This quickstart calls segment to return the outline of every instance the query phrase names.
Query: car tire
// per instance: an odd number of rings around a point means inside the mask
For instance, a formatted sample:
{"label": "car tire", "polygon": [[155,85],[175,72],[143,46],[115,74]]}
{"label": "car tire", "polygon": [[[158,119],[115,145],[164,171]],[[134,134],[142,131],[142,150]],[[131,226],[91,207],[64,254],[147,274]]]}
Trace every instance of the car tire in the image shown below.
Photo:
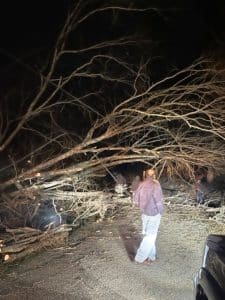
{"label": "car tire", "polygon": [[208,298],[205,294],[202,288],[199,286],[198,289],[196,296],[196,300],[208,300]]}

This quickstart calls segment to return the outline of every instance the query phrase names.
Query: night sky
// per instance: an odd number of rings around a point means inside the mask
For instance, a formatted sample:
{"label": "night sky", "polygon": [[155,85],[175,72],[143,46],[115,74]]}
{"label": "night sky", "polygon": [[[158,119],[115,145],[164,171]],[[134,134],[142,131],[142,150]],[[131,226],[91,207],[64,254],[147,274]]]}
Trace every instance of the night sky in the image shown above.
{"label": "night sky", "polygon": [[[157,51],[172,63],[182,65],[188,63],[210,47],[214,49],[219,46],[221,47],[225,40],[225,2],[217,0],[211,1],[197,0],[199,1],[136,1],[136,3],[150,4],[155,5],[163,11],[162,15],[152,12],[138,16],[134,14],[131,19],[123,19],[127,24],[119,24],[113,29],[126,32],[126,25],[132,30],[136,30],[146,38],[158,43],[158,50],[156,46],[153,54],[157,55]],[[67,11],[73,1],[63,0],[65,1],[5,1],[4,5],[1,9],[1,49],[22,57],[25,55],[33,55],[48,48],[52,47]],[[1,63],[6,62],[6,58],[2,55]],[[127,1],[120,1],[121,5]]]}

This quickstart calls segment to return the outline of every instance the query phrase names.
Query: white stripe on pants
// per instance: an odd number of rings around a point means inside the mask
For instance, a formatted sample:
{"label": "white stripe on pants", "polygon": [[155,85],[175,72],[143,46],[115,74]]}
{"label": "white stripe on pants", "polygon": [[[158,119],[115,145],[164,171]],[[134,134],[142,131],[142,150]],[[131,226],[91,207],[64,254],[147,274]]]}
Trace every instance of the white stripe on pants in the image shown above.
{"label": "white stripe on pants", "polygon": [[160,223],[161,218],[161,214],[157,214],[156,216],[149,216],[142,214],[142,231],[145,236],[144,237],[137,251],[137,253],[135,257],[135,261],[140,263],[145,261],[147,259],[153,260],[153,262],[156,258],[156,250],[155,243]]}

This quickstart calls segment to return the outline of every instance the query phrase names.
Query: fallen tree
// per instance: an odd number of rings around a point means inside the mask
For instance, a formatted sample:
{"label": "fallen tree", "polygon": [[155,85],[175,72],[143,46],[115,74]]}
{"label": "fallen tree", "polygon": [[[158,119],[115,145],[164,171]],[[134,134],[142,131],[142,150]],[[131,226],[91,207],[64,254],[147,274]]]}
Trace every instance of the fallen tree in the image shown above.
{"label": "fallen tree", "polygon": [[[0,122],[0,151],[7,156],[7,150],[17,141],[34,141],[36,150],[25,149],[22,157],[16,158],[11,156],[11,162],[1,168],[1,173],[8,174],[1,177],[1,207],[8,207],[7,212],[15,209],[17,215],[21,199],[27,203],[36,203],[49,188],[56,197],[59,190],[63,198],[69,190],[74,193],[83,192],[93,192],[97,189],[93,185],[83,188],[83,182],[105,174],[114,166],[125,163],[142,162],[157,166],[161,174],[165,171],[168,177],[177,174],[193,180],[195,167],[202,166],[211,167],[221,173],[225,164],[224,137],[225,92],[224,83],[225,73],[224,64],[212,59],[201,58],[188,67],[170,74],[160,81],[153,83],[146,69],[151,60],[134,64],[125,60],[125,55],[118,56],[112,47],[126,49],[137,41],[132,37],[119,37],[115,40],[97,41],[92,45],[85,45],[81,48],[72,48],[72,41],[81,25],[100,14],[118,12],[139,13],[153,9],[149,8],[142,9],[101,5],[95,9],[78,2],[68,17],[59,36],[50,61],[45,69],[37,75],[40,84],[27,101],[21,101],[20,114],[10,121],[8,117],[9,113],[1,109]],[[64,125],[70,110],[76,113],[77,125],[69,129]],[[67,58],[72,62],[69,71],[64,71],[61,66]],[[116,91],[112,98],[108,95],[115,89]],[[54,186],[55,182],[61,182],[61,187]],[[80,82],[85,86],[81,93]],[[99,202],[93,210],[98,211]],[[59,111],[61,111],[64,119],[63,123]],[[88,89],[90,82],[94,88]],[[76,181],[79,176],[83,179]],[[68,120],[73,123],[74,119]],[[118,99],[114,98],[118,94]]]}
{"label": "fallen tree", "polygon": [[[63,151],[27,170],[20,172],[17,176],[6,181],[1,184],[2,189],[14,184],[18,184],[28,180],[41,178],[41,180],[73,175],[85,171],[98,172],[119,164],[137,161],[148,161],[166,167],[168,172],[181,169],[191,172],[193,166],[212,166],[219,170],[224,167],[224,156],[223,143],[225,135],[224,126],[224,90],[223,86],[224,70],[213,69],[212,65],[206,66],[208,62],[201,60],[185,69],[151,86],[141,94],[133,95],[113,108],[111,112],[97,119],[81,142],[76,144],[69,149]],[[79,162],[67,163],[68,159],[79,157]],[[176,80],[175,84],[171,84],[171,80]],[[63,167],[58,163],[65,162]],[[162,85],[169,85],[163,89]],[[181,77],[183,78],[177,81]]]}

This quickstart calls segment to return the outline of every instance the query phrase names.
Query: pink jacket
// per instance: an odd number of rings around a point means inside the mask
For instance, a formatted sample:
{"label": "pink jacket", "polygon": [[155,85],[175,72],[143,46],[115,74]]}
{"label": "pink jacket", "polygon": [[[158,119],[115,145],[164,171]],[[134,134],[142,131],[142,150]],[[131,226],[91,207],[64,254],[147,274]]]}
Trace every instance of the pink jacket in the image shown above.
{"label": "pink jacket", "polygon": [[158,214],[158,213],[162,214],[164,210],[163,197],[163,195],[161,187],[159,182],[151,178],[147,178],[142,182],[134,193],[134,199],[133,197],[134,202],[138,205],[144,215],[154,216]]}

